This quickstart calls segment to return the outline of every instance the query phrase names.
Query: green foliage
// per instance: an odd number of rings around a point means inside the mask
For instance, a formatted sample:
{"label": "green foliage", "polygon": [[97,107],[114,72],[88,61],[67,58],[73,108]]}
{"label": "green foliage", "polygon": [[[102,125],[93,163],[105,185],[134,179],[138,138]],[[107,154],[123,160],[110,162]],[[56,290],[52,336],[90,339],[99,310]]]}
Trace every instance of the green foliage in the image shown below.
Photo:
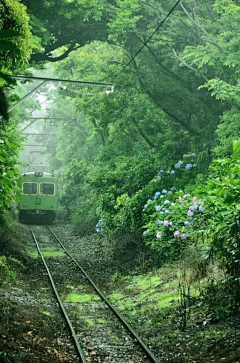
{"label": "green foliage", "polygon": [[6,257],[7,256],[0,256],[0,286],[3,285],[11,283],[15,281],[15,273],[11,270],[10,270],[9,266],[9,262]]}
{"label": "green foliage", "polygon": [[230,110],[225,112],[221,118],[221,122],[218,127],[216,132],[218,137],[219,143],[214,149],[214,155],[219,158],[228,157],[232,154],[232,147],[234,140],[235,140],[239,139],[240,133],[239,134],[240,126],[240,116],[239,111],[234,108]]}
{"label": "green foliage", "polygon": [[19,171],[16,166],[18,162],[18,154],[22,138],[16,134],[14,128],[14,124],[11,124],[11,128],[7,127],[5,131],[8,135],[8,136],[2,134],[0,142],[0,170],[1,174],[0,183],[0,213],[7,209],[11,209],[12,201],[14,198],[16,201],[16,195],[20,190],[18,186],[19,176],[20,176]]}
{"label": "green foliage", "polygon": [[30,57],[32,49],[31,38],[31,34],[29,26],[29,19],[24,6],[15,0],[3,0],[0,5],[0,49],[1,47],[0,56],[0,69],[7,69],[13,66],[17,66],[19,68],[26,66]]}
{"label": "green foliage", "polygon": [[239,263],[240,259],[239,237],[240,229],[239,222],[240,196],[239,192],[240,188],[240,142],[236,141],[233,146],[233,153],[231,157],[223,159],[216,159],[210,169],[210,176],[205,187],[200,190],[199,193],[205,200],[205,212],[206,224],[204,234],[205,238],[210,241],[216,253],[222,260],[227,272],[231,278],[238,280],[240,275]]}
{"label": "green foliage", "polygon": [[1,126],[0,137],[0,217],[2,221],[4,211],[11,208],[12,200],[17,199],[16,195],[19,191],[18,184],[19,172],[16,166],[18,163],[18,154],[22,139],[19,133],[16,129],[16,122],[9,119],[8,109],[10,98],[13,102],[15,96],[7,97],[4,88],[9,88],[15,85],[15,81],[7,74],[12,72],[12,68],[24,69],[26,66],[30,57],[32,48],[31,43],[31,35],[28,21],[29,19],[24,6],[17,1],[13,0],[3,0],[0,5],[0,118],[0,124]]}
{"label": "green foliage", "polygon": [[107,36],[105,19],[109,11],[109,4],[104,0],[90,0],[92,1],[80,0],[76,1],[62,0],[58,1],[57,6],[55,0],[51,0],[47,1],[43,0],[38,1],[34,0],[23,0],[24,5],[26,5],[30,15],[34,44],[34,53],[32,56],[32,62],[36,63],[48,61],[57,61],[65,58],[67,54],[80,44],[82,46],[92,40],[97,39],[106,40]]}
{"label": "green foliage", "polygon": [[125,41],[128,33],[129,29],[133,29],[136,27],[136,23],[142,18],[142,14],[140,16],[141,6],[137,0],[127,0],[121,1],[117,0],[114,9],[113,7],[114,15],[112,15],[113,20],[109,24],[110,32],[109,36],[109,40],[118,41],[121,45]]}

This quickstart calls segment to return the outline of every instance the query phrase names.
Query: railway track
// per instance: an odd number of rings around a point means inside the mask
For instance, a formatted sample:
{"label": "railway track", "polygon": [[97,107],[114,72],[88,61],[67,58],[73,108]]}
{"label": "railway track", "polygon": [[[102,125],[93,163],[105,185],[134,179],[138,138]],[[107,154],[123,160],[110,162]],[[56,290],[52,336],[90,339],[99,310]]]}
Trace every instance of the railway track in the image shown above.
{"label": "railway track", "polygon": [[[160,362],[137,334],[103,294],[76,260],[67,250],[62,242],[49,227],[39,227],[35,226],[30,228],[33,237],[49,278],[60,308],[64,316],[72,337],[79,358],[79,362],[87,363],[91,362],[118,363],[137,363]],[[49,250],[54,252],[49,254]]]}

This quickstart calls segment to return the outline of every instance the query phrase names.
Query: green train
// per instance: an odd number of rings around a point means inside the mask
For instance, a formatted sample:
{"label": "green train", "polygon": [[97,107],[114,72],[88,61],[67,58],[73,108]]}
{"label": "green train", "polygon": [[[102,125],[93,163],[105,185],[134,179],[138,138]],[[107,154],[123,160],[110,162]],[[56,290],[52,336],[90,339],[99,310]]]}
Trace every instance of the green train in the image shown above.
{"label": "green train", "polygon": [[51,224],[55,220],[58,203],[58,187],[57,178],[53,174],[45,172],[27,172],[22,174],[21,183],[22,194],[20,196],[20,201],[18,206],[19,212],[19,222],[26,223],[42,223]]}

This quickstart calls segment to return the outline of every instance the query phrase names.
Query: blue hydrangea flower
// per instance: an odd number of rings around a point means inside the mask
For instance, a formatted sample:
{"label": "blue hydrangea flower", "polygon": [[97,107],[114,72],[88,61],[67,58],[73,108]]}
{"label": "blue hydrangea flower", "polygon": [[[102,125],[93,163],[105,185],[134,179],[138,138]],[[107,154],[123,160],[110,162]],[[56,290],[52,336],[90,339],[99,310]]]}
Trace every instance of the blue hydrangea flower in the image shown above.
{"label": "blue hydrangea flower", "polygon": [[165,200],[164,203],[165,204],[169,204],[171,202],[169,200]]}
{"label": "blue hydrangea flower", "polygon": [[197,210],[199,206],[198,203],[194,203],[193,208],[195,210]]}
{"label": "blue hydrangea flower", "polygon": [[192,164],[187,164],[185,168],[187,169],[185,170],[190,170],[192,168]]}
{"label": "blue hydrangea flower", "polygon": [[162,194],[160,192],[156,192],[154,196],[154,199],[156,199]]}
{"label": "blue hydrangea flower", "polygon": [[186,240],[187,236],[185,233],[182,233],[181,238],[182,240]]}
{"label": "blue hydrangea flower", "polygon": [[194,216],[194,212],[190,210],[189,210],[187,215],[190,217],[193,217]]}
{"label": "blue hydrangea flower", "polygon": [[158,212],[161,211],[162,207],[160,206],[155,206],[155,210]]}
{"label": "blue hydrangea flower", "polygon": [[175,171],[173,170],[171,170],[171,174],[175,174]]}
{"label": "blue hydrangea flower", "polygon": [[163,189],[162,192],[162,194],[167,194],[167,190],[165,189]]}
{"label": "blue hydrangea flower", "polygon": [[157,176],[157,181],[161,181],[161,176]]}
{"label": "blue hydrangea flower", "polygon": [[96,226],[97,227],[101,226],[103,222],[102,217],[98,222]]}
{"label": "blue hydrangea flower", "polygon": [[169,212],[169,210],[165,210],[165,213],[168,214]]}
{"label": "blue hydrangea flower", "polygon": [[177,163],[173,166],[177,169],[178,169],[182,166],[178,163],[180,162]]}
{"label": "blue hydrangea flower", "polygon": [[192,153],[191,156],[192,157],[196,157],[196,153]]}
{"label": "blue hydrangea flower", "polygon": [[200,213],[203,213],[204,210],[202,206],[199,206],[199,209],[198,209]]}
{"label": "blue hydrangea flower", "polygon": [[96,228],[96,232],[99,233],[104,233],[107,231],[105,230],[100,228]]}
{"label": "blue hydrangea flower", "polygon": [[160,230],[156,235],[157,238],[161,238],[162,236],[162,232]]}
{"label": "blue hydrangea flower", "polygon": [[157,220],[156,223],[156,225],[160,225],[164,222],[161,220]]}
{"label": "blue hydrangea flower", "polygon": [[184,225],[186,226],[190,223],[188,221],[184,221]]}

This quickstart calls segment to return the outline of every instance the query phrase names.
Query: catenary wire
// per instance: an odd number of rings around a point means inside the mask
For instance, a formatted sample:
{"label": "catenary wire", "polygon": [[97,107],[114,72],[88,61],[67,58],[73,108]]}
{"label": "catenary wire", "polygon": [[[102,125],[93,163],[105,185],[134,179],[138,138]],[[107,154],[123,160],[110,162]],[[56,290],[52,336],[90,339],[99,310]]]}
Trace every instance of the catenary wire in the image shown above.
{"label": "catenary wire", "polygon": [[182,0],[178,0],[176,3],[168,13],[158,26],[145,42],[143,44],[135,54],[124,67],[115,77],[112,81],[113,83],[115,80],[123,71],[138,55],[147,44],[153,37],[159,29],[164,23],[172,13],[180,2]]}

